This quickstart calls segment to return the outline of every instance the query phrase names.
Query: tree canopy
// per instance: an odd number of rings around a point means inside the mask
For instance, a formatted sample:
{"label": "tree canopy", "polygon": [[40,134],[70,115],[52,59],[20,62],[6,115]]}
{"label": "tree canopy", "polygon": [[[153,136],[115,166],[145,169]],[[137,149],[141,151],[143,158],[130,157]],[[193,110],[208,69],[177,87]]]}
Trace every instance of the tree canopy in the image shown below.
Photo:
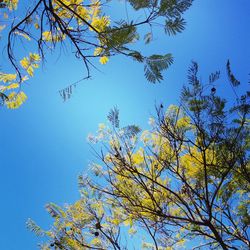
{"label": "tree canopy", "polygon": [[[121,126],[118,108],[112,109],[108,115],[109,125],[100,124],[97,135],[90,135],[89,140],[93,143],[101,143],[102,147],[101,151],[96,151],[99,161],[91,166],[92,174],[88,176],[79,176],[79,182],[81,198],[73,204],[61,208],[53,203],[47,204],[47,210],[54,219],[54,223],[48,231],[44,231],[30,219],[27,224],[30,229],[39,235],[47,237],[47,242],[40,247],[43,249],[133,249],[133,241],[139,248],[152,249],[198,249],[248,249],[250,245],[250,218],[249,214],[250,168],[249,156],[250,142],[250,92],[237,94],[240,83],[234,75],[228,60],[227,69],[229,81],[235,96],[234,101],[217,93],[216,84],[220,76],[220,71],[212,73],[208,78],[208,82],[202,82],[198,75],[198,64],[193,62],[189,69],[187,79],[188,83],[183,88],[179,104],[173,105],[166,109],[162,104],[156,108],[156,116],[150,119],[151,129],[142,131],[137,125]],[[131,241],[128,237],[134,237]]]}
{"label": "tree canopy", "polygon": [[[162,71],[170,66],[173,62],[173,56],[169,53],[160,55],[156,54],[146,56],[142,52],[135,49],[134,43],[143,39],[147,44],[153,40],[153,27],[162,27],[167,35],[175,35],[184,30],[186,24],[182,14],[192,5],[193,0],[179,0],[175,1],[169,0],[152,0],[142,1],[134,0],[124,1],[128,8],[133,9],[134,17],[130,20],[128,15],[120,20],[112,20],[112,13],[106,13],[108,10],[107,6],[112,6],[113,1],[103,1],[93,0],[89,1],[77,0],[37,0],[31,3],[26,1],[23,5],[17,0],[0,0],[0,7],[3,11],[0,17],[0,31],[2,34],[2,38],[6,43],[6,48],[5,52],[14,70],[10,74],[8,70],[0,72],[0,93],[3,104],[10,108],[17,108],[28,98],[22,90],[23,83],[34,75],[34,71],[45,58],[48,51],[55,51],[56,45],[64,46],[72,50],[76,57],[82,60],[86,71],[86,78],[90,78],[90,73],[91,67],[95,67],[95,58],[99,58],[100,64],[106,64],[111,56],[118,55],[123,55],[131,58],[140,63],[144,63],[144,69],[145,75],[148,81],[155,83],[163,79]],[[68,99],[71,95],[74,86],[71,85],[61,91],[61,95],[64,100]],[[146,27],[143,32],[138,28],[145,25]],[[32,51],[28,52],[32,47]]]}

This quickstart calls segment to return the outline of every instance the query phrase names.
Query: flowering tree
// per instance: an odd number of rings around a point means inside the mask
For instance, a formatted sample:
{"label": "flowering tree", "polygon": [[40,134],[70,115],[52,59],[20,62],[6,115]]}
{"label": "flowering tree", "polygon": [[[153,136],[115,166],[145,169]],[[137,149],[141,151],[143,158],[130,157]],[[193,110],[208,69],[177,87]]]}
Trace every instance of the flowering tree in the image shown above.
{"label": "flowering tree", "polygon": [[[53,204],[46,206],[49,212],[55,220],[53,225],[49,231],[43,231],[31,219],[28,223],[29,228],[38,234],[49,237],[49,243],[44,245],[44,249],[132,249],[127,240],[128,235],[136,235],[134,242],[137,246],[143,240],[141,248],[156,249],[218,249],[248,249],[250,245],[250,218],[249,214],[250,204],[249,200],[250,180],[249,150],[250,146],[250,122],[249,118],[250,108],[250,93],[246,92],[235,98],[235,102],[228,102],[216,93],[215,83],[219,78],[220,72],[211,73],[208,84],[201,83],[198,77],[198,64],[193,62],[188,73],[188,85],[183,88],[179,106],[172,105],[165,111],[162,104],[157,110],[155,118],[150,118],[151,129],[142,132],[138,126],[132,125],[121,128],[118,109],[114,108],[108,116],[110,126],[100,124],[97,136],[90,136],[90,140],[95,143],[99,141],[104,147],[98,155],[101,163],[92,165],[92,174],[86,178],[79,177],[81,197],[76,203],[61,208]],[[234,76],[228,61],[227,68],[230,83],[235,90],[241,84]]]}
{"label": "flowering tree", "polygon": [[[12,74],[1,72],[0,76],[0,80],[3,84],[0,87],[2,102],[10,108],[17,108],[24,102],[27,97],[20,89],[25,81],[34,74],[34,70],[39,66],[39,62],[44,59],[48,50],[54,51],[57,45],[64,45],[68,48],[73,48],[76,57],[81,59],[86,70],[86,78],[90,77],[90,69],[94,62],[94,58],[99,58],[100,64],[106,64],[111,56],[118,55],[124,55],[144,64],[145,77],[152,83],[162,80],[162,70],[166,69],[173,63],[173,58],[171,54],[145,56],[139,51],[133,49],[131,45],[140,39],[138,28],[139,26],[146,25],[149,31],[143,36],[146,43],[151,42],[153,35],[153,27],[160,24],[168,35],[174,35],[184,30],[185,22],[183,18],[183,14],[192,4],[193,0],[182,0],[174,1],[164,0],[160,1],[152,0],[143,1],[133,0],[125,1],[134,11],[139,13],[139,15],[129,21],[128,18],[118,21],[112,20],[112,15],[103,14],[107,5],[112,5],[111,1],[91,0],[36,0],[26,6],[21,6],[19,12],[17,7],[21,5],[17,0],[0,0],[0,7],[3,11],[0,15],[0,29],[6,41],[7,47],[6,52],[9,60],[15,71]],[[18,58],[16,50],[20,51],[20,43],[29,49],[36,50],[23,58]],[[60,92],[64,100],[71,96],[73,86],[69,86]],[[144,18],[139,18],[140,14],[145,13]],[[13,89],[19,90],[13,93]]]}

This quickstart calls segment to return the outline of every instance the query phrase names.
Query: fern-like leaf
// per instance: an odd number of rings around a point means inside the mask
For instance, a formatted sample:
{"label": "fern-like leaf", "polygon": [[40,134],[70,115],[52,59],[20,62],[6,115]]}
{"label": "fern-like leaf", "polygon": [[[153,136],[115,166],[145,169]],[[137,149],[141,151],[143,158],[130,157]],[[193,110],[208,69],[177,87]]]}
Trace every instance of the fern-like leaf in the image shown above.
{"label": "fern-like leaf", "polygon": [[161,0],[159,9],[159,13],[163,16],[174,17],[180,17],[184,12],[190,8],[194,0]]}
{"label": "fern-like leaf", "polygon": [[123,130],[126,137],[131,138],[135,136],[139,133],[141,132],[141,128],[135,125],[129,125],[121,129]]}
{"label": "fern-like leaf", "polygon": [[173,62],[173,58],[171,54],[168,54],[164,55],[153,55],[147,58],[145,62],[144,70],[146,79],[150,82],[154,83],[159,82],[162,80],[163,80],[162,71],[168,68]]}
{"label": "fern-like leaf", "polygon": [[148,32],[150,33],[147,33],[144,37],[145,44],[149,44],[152,40],[152,32]]}
{"label": "fern-like leaf", "polygon": [[140,62],[140,63],[144,61],[144,57],[137,51],[133,51],[128,54],[128,55],[132,57],[135,61]]}
{"label": "fern-like leaf", "polygon": [[129,2],[134,9],[137,10],[141,9],[142,8],[146,8],[150,6],[151,1],[149,0],[142,0],[144,1],[140,0],[129,0]]}
{"label": "fern-like leaf", "polygon": [[32,232],[36,234],[38,236],[44,236],[45,232],[31,219],[28,219],[26,223],[26,227]]}
{"label": "fern-like leaf", "polygon": [[209,82],[210,84],[215,82],[216,81],[220,78],[220,71],[216,71],[215,73],[211,73],[209,77]]}
{"label": "fern-like leaf", "polygon": [[179,17],[176,17],[178,18],[166,20],[165,25],[165,32],[169,35],[176,35],[178,33],[182,32],[185,28],[186,23],[184,19]]}
{"label": "fern-like leaf", "polygon": [[64,213],[62,209],[60,207],[53,203],[49,203],[48,205],[47,203],[45,207],[48,212],[53,218],[62,217],[63,213]]}
{"label": "fern-like leaf", "polygon": [[115,26],[111,28],[107,28],[105,32],[105,33],[102,34],[106,36],[106,42],[107,50],[109,50],[115,48],[119,48],[119,49],[123,48],[123,46],[129,43],[131,43],[137,40],[138,38],[138,34],[134,25],[133,27],[133,23],[123,23],[122,25],[117,27]]}
{"label": "fern-like leaf", "polygon": [[192,62],[192,63],[188,70],[188,81],[190,85],[195,85],[199,84],[199,81],[197,76],[198,72],[198,63],[193,61]]}
{"label": "fern-like leaf", "polygon": [[59,93],[62,98],[64,102],[71,98],[73,92],[73,88],[77,87],[76,86],[75,83],[74,85],[70,85],[67,87],[59,91]]}
{"label": "fern-like leaf", "polygon": [[119,128],[119,109],[118,111],[117,107],[113,107],[115,108],[111,109],[107,117],[110,122],[114,127]]}
{"label": "fern-like leaf", "polygon": [[236,87],[240,85],[240,81],[237,80],[232,72],[231,67],[230,61],[228,59],[226,67],[227,68],[227,72],[229,80],[234,87]]}

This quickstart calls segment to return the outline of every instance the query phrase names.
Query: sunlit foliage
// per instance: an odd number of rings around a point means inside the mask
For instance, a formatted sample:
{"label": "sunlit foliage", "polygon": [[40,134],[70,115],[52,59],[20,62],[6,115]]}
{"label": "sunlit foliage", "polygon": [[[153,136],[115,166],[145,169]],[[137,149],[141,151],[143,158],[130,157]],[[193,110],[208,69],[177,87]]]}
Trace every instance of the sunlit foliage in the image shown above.
{"label": "sunlit foliage", "polygon": [[[43,249],[134,249],[127,241],[128,234],[135,235],[135,240],[131,240],[130,244],[135,243],[136,249],[210,249],[248,249],[250,245],[249,235],[250,218],[249,214],[250,168],[249,156],[250,140],[250,93],[246,92],[227,103],[225,99],[216,94],[215,82],[219,79],[220,72],[212,73],[207,84],[202,84],[198,77],[198,64],[193,62],[188,73],[188,83],[183,89],[179,106],[172,105],[166,109],[161,104],[156,111],[156,117],[150,119],[151,129],[143,131],[137,126],[133,125],[122,127],[119,117],[119,112],[117,108],[112,109],[108,116],[109,124],[100,124],[96,135],[89,135],[89,141],[93,143],[100,143],[104,146],[99,154],[100,163],[91,165],[92,173],[87,177],[80,176],[79,180],[81,197],[76,203],[60,208],[51,204],[46,207],[54,219],[54,223],[49,231],[43,231],[30,220],[28,224],[29,228],[39,234],[47,235],[49,243],[44,244]],[[237,79],[238,84],[232,85],[234,90],[240,85]],[[229,81],[233,74],[230,67]],[[228,70],[231,65],[228,61]]]}
{"label": "sunlit foliage", "polygon": [[[14,71],[9,74],[5,72],[1,72],[2,75],[11,75],[16,74],[16,81],[19,85],[19,92],[22,87],[22,80],[26,73],[32,77],[34,73],[34,69],[38,67],[40,61],[44,61],[48,51],[54,51],[58,45],[68,48],[74,53],[76,57],[82,60],[86,73],[86,78],[90,78],[90,68],[95,62],[95,58],[99,59],[100,64],[106,64],[113,55],[123,55],[131,58],[145,65],[144,69],[146,78],[151,82],[155,83],[163,80],[162,71],[168,68],[173,62],[173,56],[169,53],[162,55],[155,55],[147,56],[134,49],[134,43],[140,40],[143,36],[146,43],[152,42],[154,26],[161,27],[169,35],[174,35],[184,30],[185,26],[185,22],[182,16],[187,9],[192,5],[193,0],[186,0],[170,1],[166,0],[158,1],[153,0],[147,1],[139,1],[129,0],[124,3],[129,9],[133,10],[134,16],[128,19],[128,13],[118,21],[112,19],[112,13],[105,14],[110,10],[114,1],[82,0],[38,0],[30,2],[25,1],[21,3],[16,0],[5,0],[0,2],[1,13],[0,16],[0,31],[3,38],[5,38],[7,46],[5,51]],[[60,92],[64,100],[70,98],[72,91],[72,86],[70,86]],[[21,53],[20,46],[29,51],[31,47],[33,52],[23,54],[23,58],[18,58]],[[148,32],[145,36],[139,32],[138,27],[144,25]],[[8,93],[2,93],[2,101],[4,105],[7,99]],[[15,105],[11,107],[17,107],[21,105]],[[30,59],[30,55],[35,56]]]}

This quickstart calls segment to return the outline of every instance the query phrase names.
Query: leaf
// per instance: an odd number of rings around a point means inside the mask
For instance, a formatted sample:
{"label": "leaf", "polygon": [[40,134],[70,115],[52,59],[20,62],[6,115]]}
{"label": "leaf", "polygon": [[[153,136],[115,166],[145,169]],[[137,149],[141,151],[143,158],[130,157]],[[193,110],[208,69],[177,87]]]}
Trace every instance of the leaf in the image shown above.
{"label": "leaf", "polygon": [[159,8],[159,14],[163,16],[176,17],[178,17],[191,7],[193,0],[178,0],[180,1],[172,0],[161,0]]}
{"label": "leaf", "polygon": [[99,60],[102,65],[103,63],[103,65],[107,63],[109,59],[108,58],[107,56],[103,56],[99,58],[101,59]]}
{"label": "leaf", "polygon": [[29,66],[27,69],[27,73],[31,76],[35,75],[34,74],[34,70],[32,66]]}
{"label": "leaf", "polygon": [[33,232],[38,236],[44,236],[44,232],[33,220],[29,219],[28,219],[26,223],[26,227],[31,231]]}
{"label": "leaf", "polygon": [[152,40],[152,32],[148,32],[150,33],[147,33],[144,37],[145,44],[147,44],[151,42]]}
{"label": "leaf", "polygon": [[4,104],[7,99],[8,101],[8,96],[1,92],[0,93],[0,98],[1,100],[0,105],[3,105]]}
{"label": "leaf", "polygon": [[60,207],[53,203],[47,203],[45,207],[48,212],[51,216],[51,217],[55,218],[60,217],[64,217],[64,213],[62,209]]}
{"label": "leaf", "polygon": [[32,63],[35,62],[39,62],[41,59],[39,55],[40,54],[35,53],[31,53],[29,54],[30,60]]}
{"label": "leaf", "polygon": [[137,51],[132,51],[134,52],[129,53],[129,56],[132,56],[134,60],[138,61],[139,62],[143,62],[144,61],[144,57]]}
{"label": "leaf", "polygon": [[219,79],[220,77],[220,71],[216,71],[215,73],[211,73],[209,77],[209,83],[213,83]]}
{"label": "leaf", "polygon": [[23,32],[17,31],[15,31],[14,34],[21,36],[27,40],[30,41],[31,39],[29,35]]}
{"label": "leaf", "polygon": [[118,111],[117,107],[114,107],[109,113],[107,117],[108,119],[114,127],[119,128],[119,109]]}
{"label": "leaf", "polygon": [[144,1],[140,0],[129,0],[129,2],[134,9],[137,10],[141,9],[142,8],[148,8],[150,6],[150,2],[152,1],[148,0],[142,0]]}
{"label": "leaf", "polygon": [[112,28],[107,28],[105,32],[105,33],[102,34],[106,36],[105,46],[106,45],[108,49],[109,50],[115,48],[120,48],[120,49],[125,45],[129,43],[131,43],[137,40],[138,40],[138,34],[136,31],[136,27],[132,25],[134,24],[132,23],[123,23],[122,25],[118,27],[116,26]]}
{"label": "leaf", "polygon": [[199,81],[197,77],[198,69],[198,64],[196,62],[192,61],[192,63],[188,70],[188,80],[189,84],[194,85],[192,86],[197,85],[199,84]]}
{"label": "leaf", "polygon": [[234,87],[236,87],[240,85],[240,81],[237,80],[231,70],[231,65],[229,59],[227,62],[226,69],[227,67],[227,72],[229,80]]}
{"label": "leaf", "polygon": [[164,55],[153,55],[147,58],[145,63],[144,70],[145,76],[149,82],[155,83],[160,81],[163,80],[163,77],[161,72],[169,67],[173,62],[173,58],[171,54],[168,54]]}
{"label": "leaf", "polygon": [[169,35],[176,35],[178,33],[182,32],[185,28],[186,23],[184,19],[179,17],[172,20],[173,19],[166,20],[165,25],[165,32]]}
{"label": "leaf", "polygon": [[89,243],[92,245],[99,246],[101,246],[101,242],[100,239],[96,238],[92,239],[93,240]]}
{"label": "leaf", "polygon": [[0,71],[0,81],[3,81],[5,83],[12,82],[10,81],[16,80],[17,74],[9,74],[1,73]]}
{"label": "leaf", "polygon": [[20,85],[17,83],[14,83],[10,84],[10,85],[5,88],[8,89],[8,90],[18,88]]}
{"label": "leaf", "polygon": [[21,91],[17,93],[16,92],[12,92],[8,95],[8,99],[6,100],[6,104],[9,109],[15,109],[20,107],[27,99],[27,98],[26,94],[22,91]]}
{"label": "leaf", "polygon": [[135,136],[139,133],[141,132],[141,128],[135,125],[129,125],[121,129],[124,131],[125,136],[129,137],[130,138],[131,138]]}
{"label": "leaf", "polygon": [[85,77],[81,79],[76,82],[75,82],[72,84],[63,89],[60,90],[59,93],[63,100],[64,101],[66,101],[70,99],[73,93],[73,89],[76,88],[77,83],[78,83],[84,80],[88,79],[88,77]]}

